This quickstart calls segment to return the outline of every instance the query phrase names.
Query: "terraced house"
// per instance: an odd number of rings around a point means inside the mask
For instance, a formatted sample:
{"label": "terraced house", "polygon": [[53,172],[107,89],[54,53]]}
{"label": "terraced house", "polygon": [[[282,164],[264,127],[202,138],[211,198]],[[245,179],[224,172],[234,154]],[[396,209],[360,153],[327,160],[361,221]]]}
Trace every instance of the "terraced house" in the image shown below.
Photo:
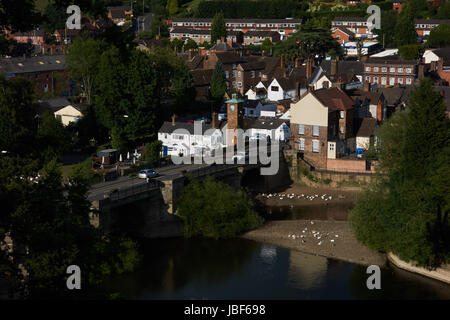
{"label": "terraced house", "polygon": [[417,78],[418,72],[418,62],[414,60],[403,60],[396,56],[381,58],[368,58],[364,64],[364,81],[373,84],[377,84],[382,86],[389,85],[412,85]]}

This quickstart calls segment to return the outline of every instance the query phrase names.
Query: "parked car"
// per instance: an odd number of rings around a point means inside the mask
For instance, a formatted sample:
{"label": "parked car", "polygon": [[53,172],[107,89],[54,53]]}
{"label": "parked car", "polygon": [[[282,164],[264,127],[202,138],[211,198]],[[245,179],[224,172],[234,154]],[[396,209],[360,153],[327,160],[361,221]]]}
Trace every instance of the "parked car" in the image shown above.
{"label": "parked car", "polygon": [[142,179],[158,177],[157,176],[160,174],[156,171],[151,169],[144,169],[139,172],[138,177]]}
{"label": "parked car", "polygon": [[218,119],[219,121],[226,120],[227,120],[227,113],[219,113],[218,115]]}

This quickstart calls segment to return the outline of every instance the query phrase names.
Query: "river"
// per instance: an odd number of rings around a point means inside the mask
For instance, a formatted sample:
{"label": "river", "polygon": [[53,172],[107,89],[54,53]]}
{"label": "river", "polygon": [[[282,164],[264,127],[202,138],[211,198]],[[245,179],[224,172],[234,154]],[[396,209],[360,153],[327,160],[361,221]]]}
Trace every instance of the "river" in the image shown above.
{"label": "river", "polygon": [[[134,273],[111,278],[106,288],[113,292],[120,292],[121,296],[127,299],[282,299],[290,300],[309,299],[450,299],[450,286],[441,282],[410,273],[389,265],[381,269],[381,290],[368,290],[366,284],[368,275],[364,266],[302,253],[297,251],[244,239],[221,240],[199,239],[177,239],[140,240],[143,257],[142,266]],[[303,208],[292,208],[290,213],[288,208],[273,208],[272,212],[280,212],[283,219],[310,219],[312,215],[327,219],[315,205],[311,210]],[[345,218],[348,207],[331,209],[332,216],[339,220]]]}

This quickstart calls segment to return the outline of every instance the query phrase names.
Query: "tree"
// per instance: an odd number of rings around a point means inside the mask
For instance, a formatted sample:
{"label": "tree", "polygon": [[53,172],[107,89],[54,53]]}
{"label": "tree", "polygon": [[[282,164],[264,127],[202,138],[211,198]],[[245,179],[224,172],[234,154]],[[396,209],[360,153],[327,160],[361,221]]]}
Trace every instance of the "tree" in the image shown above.
{"label": "tree", "polygon": [[392,48],[396,47],[395,37],[395,33],[396,25],[398,18],[398,12],[391,10],[387,11],[381,11],[381,29],[374,29],[374,33],[378,35],[380,43],[386,48]]}
{"label": "tree", "polygon": [[377,135],[380,141],[376,146],[379,162],[377,170],[380,174],[376,178],[371,189],[367,190],[363,197],[357,200],[355,207],[351,212],[350,221],[358,239],[374,249],[393,252],[406,261],[414,261],[420,266],[435,267],[450,260],[449,216],[450,206],[448,195],[450,191],[450,165],[448,161],[450,154],[450,121],[445,114],[446,108],[441,95],[433,89],[431,79],[425,78],[411,93],[407,111],[399,111],[381,127]]}
{"label": "tree", "polygon": [[168,0],[167,5],[167,9],[168,11],[170,16],[173,16],[177,14],[179,9],[178,2],[178,0]]}
{"label": "tree", "polygon": [[438,10],[436,16],[437,19],[448,19],[450,16],[450,1],[447,1],[443,3],[441,2]]}
{"label": "tree", "polygon": [[154,165],[158,164],[161,157],[162,146],[162,142],[158,140],[146,144],[145,147],[145,159],[149,165]]}
{"label": "tree", "polygon": [[[157,121],[159,113],[158,107],[160,98],[157,91],[157,78],[154,63],[148,54],[137,50],[133,50],[123,57],[117,48],[112,48],[103,53],[100,60],[97,79],[98,91],[95,101],[96,113],[99,117],[102,124],[110,130],[114,148],[134,147],[153,138],[157,131]],[[111,65],[116,66],[111,69]]]}
{"label": "tree", "polygon": [[[51,161],[43,168],[39,170],[36,162],[31,159],[8,157],[1,157],[0,162],[0,199],[5,203],[0,216],[0,238],[3,239],[7,235],[12,239],[13,251],[0,250],[0,260],[8,262],[0,265],[0,271],[7,273],[10,287],[23,298],[59,298],[106,297],[100,289],[100,285],[105,277],[133,270],[140,260],[136,244],[127,238],[107,237],[90,225],[90,202],[85,198],[90,185],[75,171],[66,185],[62,183],[59,167],[55,161]],[[67,275],[66,270],[69,265],[78,265],[81,269],[81,281],[83,290],[68,290],[66,286]]]}
{"label": "tree", "polygon": [[218,100],[224,99],[223,98],[227,88],[226,81],[225,73],[223,69],[222,62],[218,61],[215,66],[215,67],[211,80],[211,84],[210,93],[213,99]]}
{"label": "tree", "polygon": [[61,7],[58,7],[54,4],[50,3],[44,10],[44,14],[42,28],[47,32],[52,34],[55,30],[60,29],[64,29],[66,21],[68,16],[65,9]]}
{"label": "tree", "polygon": [[36,151],[36,147],[34,141],[37,124],[37,111],[32,103],[34,95],[34,90],[31,82],[21,78],[7,80],[2,76],[0,79],[0,151],[5,151],[22,156],[32,154]]}
{"label": "tree", "polygon": [[188,51],[193,49],[197,49],[198,48],[198,44],[193,40],[190,38],[189,38],[184,45],[185,50]]}
{"label": "tree", "polygon": [[44,163],[48,163],[53,159],[60,159],[64,153],[68,151],[71,145],[71,140],[68,132],[61,122],[48,112],[44,112],[41,116],[37,132],[37,141],[40,151],[40,155]]}
{"label": "tree", "polygon": [[95,40],[91,38],[84,39],[80,38],[76,38],[68,48],[68,51],[66,57],[66,66],[71,76],[75,79],[80,80],[81,84],[81,88],[83,95],[87,99],[87,103],[90,104],[93,102],[93,98],[95,94],[95,80],[97,73],[101,55],[106,46],[104,42],[99,40]]}
{"label": "tree", "polygon": [[415,18],[409,6],[408,6],[401,12],[395,27],[395,39],[397,46],[412,44],[417,44],[417,33],[415,29],[415,24],[414,20]]}
{"label": "tree", "polygon": [[214,44],[219,40],[223,38],[226,38],[227,33],[226,30],[226,26],[224,18],[224,15],[221,13],[217,13],[214,17],[211,24],[211,43]]}
{"label": "tree", "polygon": [[448,47],[450,44],[450,25],[446,23],[441,23],[440,25],[432,29],[428,38],[427,45],[427,46],[432,48],[441,47]]}
{"label": "tree", "polygon": [[227,185],[221,182],[216,181],[209,177],[200,183],[197,179],[189,179],[189,183],[184,189],[177,208],[177,213],[184,222],[184,231],[186,238],[199,236],[216,238],[232,238],[244,232],[257,227],[262,224],[263,220],[252,208],[252,202],[242,190],[237,192]]}
{"label": "tree", "polygon": [[273,47],[273,43],[267,38],[265,39],[264,40],[262,44],[262,50],[267,53],[271,53]]}
{"label": "tree", "polygon": [[175,99],[175,104],[181,108],[185,108],[193,104],[194,100],[195,102],[196,93],[193,76],[189,69],[183,60],[178,60],[179,62],[177,66],[175,66],[173,79],[172,84],[173,84],[173,88],[172,92]]}
{"label": "tree", "polygon": [[152,22],[150,27],[151,31],[151,36],[152,38],[156,38],[156,36],[158,36],[162,38],[165,38],[169,36],[169,31],[167,25],[162,21],[162,17],[158,16],[160,17],[156,17]]}
{"label": "tree", "polygon": [[398,51],[402,58],[406,60],[414,60],[418,59],[422,56],[423,52],[424,51],[422,46],[417,44],[410,44],[412,45],[407,45],[401,46],[397,49],[400,51]]}

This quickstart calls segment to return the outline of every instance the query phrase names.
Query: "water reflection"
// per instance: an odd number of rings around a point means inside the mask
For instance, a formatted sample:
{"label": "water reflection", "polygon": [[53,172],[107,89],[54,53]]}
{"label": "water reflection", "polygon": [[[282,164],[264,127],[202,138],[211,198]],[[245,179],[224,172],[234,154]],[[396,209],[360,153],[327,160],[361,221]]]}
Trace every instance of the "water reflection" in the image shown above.
{"label": "water reflection", "polygon": [[390,267],[382,269],[382,290],[368,290],[366,286],[366,267],[303,253],[275,246],[242,239],[216,241],[204,239],[190,240],[178,239],[144,241],[142,247],[145,257],[142,268],[132,274],[110,279],[108,289],[113,292],[119,292],[127,299],[289,299],[403,299],[407,298],[418,299],[450,299],[450,286],[433,280]]}

